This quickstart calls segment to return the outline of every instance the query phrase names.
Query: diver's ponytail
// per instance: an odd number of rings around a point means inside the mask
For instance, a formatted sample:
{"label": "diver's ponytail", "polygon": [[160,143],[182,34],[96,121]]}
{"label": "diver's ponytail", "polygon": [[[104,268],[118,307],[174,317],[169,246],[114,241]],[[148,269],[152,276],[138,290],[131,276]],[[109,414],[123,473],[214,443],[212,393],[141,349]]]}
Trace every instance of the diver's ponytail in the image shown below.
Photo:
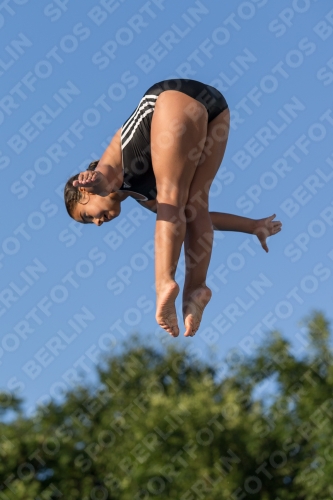
{"label": "diver's ponytail", "polygon": [[96,168],[99,162],[99,160],[97,160],[92,162],[91,162],[88,167],[87,170],[92,171],[94,171]]}

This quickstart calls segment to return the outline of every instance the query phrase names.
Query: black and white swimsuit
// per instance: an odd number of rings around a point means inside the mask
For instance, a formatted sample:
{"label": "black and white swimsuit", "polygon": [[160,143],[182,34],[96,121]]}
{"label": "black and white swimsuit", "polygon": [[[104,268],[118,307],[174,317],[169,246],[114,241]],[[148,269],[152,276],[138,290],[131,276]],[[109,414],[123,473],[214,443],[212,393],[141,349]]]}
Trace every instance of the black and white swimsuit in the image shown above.
{"label": "black and white swimsuit", "polygon": [[226,100],[220,92],[215,88],[197,81],[184,79],[174,79],[163,81],[155,84],[147,90],[135,110],[122,126],[121,131],[121,142],[123,169],[124,180],[120,190],[133,192],[142,195],[140,201],[151,200],[156,199],[156,179],[153,171],[150,146],[150,134],[152,118],[155,107],[156,100],[161,93],[167,90],[176,90],[186,94],[200,102],[206,107],[208,114],[208,123],[212,120],[219,114],[228,107]]}

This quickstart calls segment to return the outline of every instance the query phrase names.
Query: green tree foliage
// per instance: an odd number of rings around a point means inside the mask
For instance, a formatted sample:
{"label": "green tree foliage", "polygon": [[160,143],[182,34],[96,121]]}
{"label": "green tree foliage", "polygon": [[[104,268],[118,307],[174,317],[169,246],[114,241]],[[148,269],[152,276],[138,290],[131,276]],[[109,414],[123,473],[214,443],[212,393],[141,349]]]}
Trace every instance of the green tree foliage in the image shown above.
{"label": "green tree foliage", "polygon": [[[109,357],[98,371],[99,383],[96,388],[78,387],[67,394],[62,404],[52,403],[40,409],[34,418],[25,418],[20,412],[20,400],[3,395],[0,399],[0,412],[15,411],[18,416],[9,423],[0,423],[0,500],[54,500],[60,498],[68,500],[144,500],[153,498],[183,500],[240,500],[250,498],[254,500],[315,500],[333,498],[333,393],[333,364],[329,341],[329,324],[321,313],[315,311],[305,322],[307,333],[303,355],[295,354],[289,343],[277,332],[270,333],[269,340],[251,356],[231,365],[227,374],[220,381],[217,370],[172,347],[163,356],[131,338],[121,355]],[[266,384],[275,388],[269,392],[258,390]]]}

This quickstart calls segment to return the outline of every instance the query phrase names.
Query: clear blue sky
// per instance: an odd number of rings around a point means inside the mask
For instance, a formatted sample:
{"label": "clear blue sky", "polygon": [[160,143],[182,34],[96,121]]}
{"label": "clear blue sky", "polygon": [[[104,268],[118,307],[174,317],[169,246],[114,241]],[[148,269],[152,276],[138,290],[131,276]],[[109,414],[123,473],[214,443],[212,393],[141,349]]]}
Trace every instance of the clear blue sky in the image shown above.
{"label": "clear blue sky", "polygon": [[[92,382],[102,355],[119,350],[122,342],[136,331],[145,341],[161,349],[170,343],[186,347],[194,357],[219,362],[232,355],[241,359],[276,328],[290,340],[296,353],[301,356],[306,341],[299,321],[316,308],[332,318],[333,245],[333,146],[333,58],[333,10],[324,2],[312,0],[251,1],[227,3],[187,0],[181,2],[118,0],[85,1],[57,0],[39,5],[11,0],[1,5],[0,18],[2,45],[0,56],[0,125],[1,129],[0,168],[2,174],[0,271],[1,275],[0,305],[1,323],[0,361],[1,389],[15,392],[26,400],[25,409],[30,414],[37,403],[58,397],[80,377]],[[225,95],[233,116],[228,150],[211,192],[211,210],[259,218],[275,213],[283,223],[283,232],[269,240],[270,251],[267,255],[249,234],[217,233],[208,281],[214,293],[196,337],[172,339],[155,324],[154,272],[152,250],[155,216],[130,199],[124,203],[120,218],[99,228],[79,225],[68,218],[62,199],[62,187],[69,176],[85,168],[91,160],[99,158],[112,135],[130,115],[149,85],[168,77],[188,77],[214,85]],[[182,284],[182,264],[177,275]]]}

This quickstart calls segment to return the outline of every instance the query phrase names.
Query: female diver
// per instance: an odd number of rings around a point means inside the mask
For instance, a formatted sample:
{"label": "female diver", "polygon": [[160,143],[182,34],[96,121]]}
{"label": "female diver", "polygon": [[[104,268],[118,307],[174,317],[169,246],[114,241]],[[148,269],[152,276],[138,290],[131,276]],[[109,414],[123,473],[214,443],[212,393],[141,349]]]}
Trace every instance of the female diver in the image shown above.
{"label": "female diver", "polygon": [[[156,314],[157,323],[174,337],[179,335],[175,305],[175,300],[179,292],[179,287],[175,280],[175,274],[182,246],[184,242],[186,273],[183,294],[183,313],[185,328],[185,336],[193,336],[199,327],[203,312],[211,297],[211,291],[206,284],[206,277],[211,255],[213,239],[213,229],[256,233],[263,247],[267,251],[266,238],[281,231],[281,222],[273,221],[275,215],[258,221],[232,215],[208,211],[209,190],[223,158],[227,143],[230,119],[228,106],[222,94],[211,86],[193,80],[173,79],[160,82],[149,88],[130,117],[116,133],[99,161],[93,162],[86,171],[71,177],[66,184],[64,194],[67,211],[77,222],[101,224],[119,216],[121,203],[129,196],[157,214],[155,233],[155,274],[157,299]],[[197,262],[193,257],[200,254],[201,261]]]}

